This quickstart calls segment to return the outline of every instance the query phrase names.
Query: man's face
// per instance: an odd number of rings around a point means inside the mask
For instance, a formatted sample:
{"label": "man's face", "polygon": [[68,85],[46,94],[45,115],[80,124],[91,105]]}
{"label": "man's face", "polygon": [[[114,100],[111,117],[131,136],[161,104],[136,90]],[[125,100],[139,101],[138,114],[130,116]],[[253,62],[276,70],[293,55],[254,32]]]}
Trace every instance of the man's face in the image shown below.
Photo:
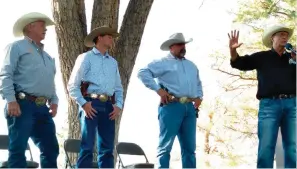
{"label": "man's face", "polygon": [[28,25],[28,29],[31,35],[32,33],[33,35],[41,40],[43,40],[45,38],[46,30],[47,32],[46,26],[44,21],[38,21],[34,22]]}
{"label": "man's face", "polygon": [[175,56],[180,57],[184,57],[184,56],[186,52],[186,50],[185,43],[179,43],[177,44],[173,44],[170,48],[171,51]]}
{"label": "man's face", "polygon": [[284,47],[288,41],[289,35],[287,32],[279,32],[275,33],[272,37],[272,40],[273,46],[279,46]]}
{"label": "man's face", "polygon": [[109,49],[112,47],[113,43],[113,37],[110,35],[105,35],[103,36],[99,36],[99,43],[106,48]]}

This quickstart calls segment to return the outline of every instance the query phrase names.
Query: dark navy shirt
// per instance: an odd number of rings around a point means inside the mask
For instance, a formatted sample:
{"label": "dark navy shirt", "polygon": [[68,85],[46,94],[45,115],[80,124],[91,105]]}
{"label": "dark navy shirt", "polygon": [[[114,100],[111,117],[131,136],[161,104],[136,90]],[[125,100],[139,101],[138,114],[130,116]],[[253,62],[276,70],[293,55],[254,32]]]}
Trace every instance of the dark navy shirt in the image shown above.
{"label": "dark navy shirt", "polygon": [[256,97],[259,99],[263,98],[267,98],[275,96],[282,94],[296,94],[296,64],[289,64],[289,60],[292,56],[288,53],[283,53],[281,57],[274,49],[269,50],[257,52],[250,55],[246,55],[242,57],[238,56],[234,61],[231,61],[232,68],[235,68],[243,71],[247,71],[257,69],[258,89]]}

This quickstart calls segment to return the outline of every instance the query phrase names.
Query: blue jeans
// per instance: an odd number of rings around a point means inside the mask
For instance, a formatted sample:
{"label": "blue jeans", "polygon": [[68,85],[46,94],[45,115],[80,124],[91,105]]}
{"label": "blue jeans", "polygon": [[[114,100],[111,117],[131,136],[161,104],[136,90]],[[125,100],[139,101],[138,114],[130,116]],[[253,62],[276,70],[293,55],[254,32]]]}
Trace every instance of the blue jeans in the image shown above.
{"label": "blue jeans", "polygon": [[46,105],[42,106],[37,106],[34,102],[27,100],[19,100],[18,102],[20,106],[21,111],[21,115],[18,117],[12,117],[8,116],[7,103],[5,107],[5,116],[7,120],[8,132],[9,137],[10,141],[9,143],[9,147],[8,168],[27,168],[26,161],[25,152],[27,147],[29,136],[33,140],[34,144],[39,147],[40,153],[40,162],[41,168],[57,168],[57,158],[59,154],[59,146],[56,135],[56,131],[54,122],[50,113],[49,114],[49,109]]}
{"label": "blue jeans", "polygon": [[288,99],[260,99],[258,118],[258,134],[259,142],[258,151],[257,168],[273,168],[273,164],[276,144],[278,133],[279,127],[281,128],[282,138],[285,160],[285,168],[296,168],[296,98],[292,98]]}
{"label": "blue jeans", "polygon": [[170,154],[176,136],[178,136],[179,141],[181,150],[182,162],[182,168],[196,168],[196,157],[195,153],[196,147],[196,118],[195,109],[192,103],[183,104],[176,102],[170,103],[159,108],[158,118],[159,122],[160,132],[159,137],[158,156],[157,154],[158,160],[158,168],[169,168],[170,158]]}
{"label": "blue jeans", "polygon": [[92,106],[97,112],[96,116],[92,119],[86,117],[84,112],[82,108],[79,108],[79,112],[81,127],[82,140],[80,150],[79,156],[77,162],[77,168],[92,168],[93,154],[95,138],[97,135],[98,157],[98,168],[114,168],[114,159],[113,152],[114,148],[115,128],[115,120],[109,120],[110,113],[113,111],[113,107],[110,101],[104,103],[97,100],[92,100],[88,98],[85,99],[92,102]]}

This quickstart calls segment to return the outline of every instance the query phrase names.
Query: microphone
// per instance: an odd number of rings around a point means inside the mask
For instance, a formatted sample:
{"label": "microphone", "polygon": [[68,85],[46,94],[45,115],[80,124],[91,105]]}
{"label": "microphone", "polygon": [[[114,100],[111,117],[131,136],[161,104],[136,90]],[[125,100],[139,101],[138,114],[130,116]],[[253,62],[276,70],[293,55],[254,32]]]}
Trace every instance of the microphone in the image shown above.
{"label": "microphone", "polygon": [[[288,42],[285,46],[285,48],[286,52],[291,54],[292,53],[296,54],[296,50],[294,50],[292,45],[289,43]],[[291,57],[289,60],[289,64],[295,64],[296,66],[296,61],[294,61]]]}
{"label": "microphone", "polygon": [[289,53],[293,53],[296,54],[296,50],[294,50],[292,45],[289,43],[288,42],[285,46],[285,50]]}

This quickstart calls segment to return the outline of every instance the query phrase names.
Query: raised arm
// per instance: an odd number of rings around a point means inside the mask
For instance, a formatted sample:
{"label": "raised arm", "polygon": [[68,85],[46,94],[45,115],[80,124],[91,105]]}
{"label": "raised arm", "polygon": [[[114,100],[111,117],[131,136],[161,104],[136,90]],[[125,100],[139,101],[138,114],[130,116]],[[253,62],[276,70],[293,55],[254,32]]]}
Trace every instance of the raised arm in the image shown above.
{"label": "raised arm", "polygon": [[229,34],[228,33],[229,41],[229,46],[231,58],[231,62],[230,63],[232,67],[237,69],[245,71],[250,70],[257,69],[259,64],[258,57],[257,58],[258,53],[255,53],[251,55],[245,55],[244,57],[240,57],[236,49],[240,47],[243,44],[238,42],[239,36],[239,31],[233,30],[235,31],[231,31],[231,35]]}

